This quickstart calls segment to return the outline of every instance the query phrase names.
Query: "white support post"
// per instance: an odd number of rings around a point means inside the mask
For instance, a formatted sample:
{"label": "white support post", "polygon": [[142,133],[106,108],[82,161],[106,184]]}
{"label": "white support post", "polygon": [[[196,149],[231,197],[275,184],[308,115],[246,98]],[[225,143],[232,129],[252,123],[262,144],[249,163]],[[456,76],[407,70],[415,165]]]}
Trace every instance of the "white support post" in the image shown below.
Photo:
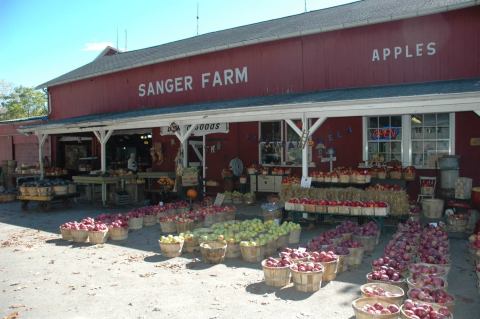
{"label": "white support post", "polygon": [[285,120],[288,125],[293,129],[300,138],[302,136],[302,132],[297,126],[291,119],[287,119]]}
{"label": "white support post", "polygon": [[308,137],[312,136],[315,131],[324,123],[327,118],[325,117],[320,117],[322,118],[318,118],[316,122],[309,128],[309,135]]}
{"label": "white support post", "polygon": [[[101,172],[104,173],[106,172],[106,144],[111,136],[113,132],[113,130],[107,130],[109,131],[102,130],[100,131],[93,131],[94,135],[96,136],[100,143],[101,147]],[[103,183],[102,184],[102,202],[105,207],[107,200],[107,184]]]}
{"label": "white support post", "polygon": [[203,135],[202,140],[202,156],[203,154],[202,161],[202,173],[203,191],[203,195],[206,196],[206,168],[207,170],[206,163],[206,135]]}
{"label": "white support post", "polygon": [[183,160],[183,167],[187,167],[188,165],[188,143],[186,143],[186,142],[196,127],[196,124],[192,124],[187,130],[187,125],[184,125],[180,126],[180,132],[175,132],[175,134],[179,140],[181,144],[183,157],[182,162]]}
{"label": "white support post", "polygon": [[[302,130],[304,134],[301,135],[307,140],[301,142],[303,147],[302,150],[302,178],[304,178],[308,177],[308,151],[309,149],[307,144],[308,144],[309,131],[308,130],[308,120],[305,114],[305,112],[302,116]],[[305,134],[306,132],[306,136],[303,136]]]}
{"label": "white support post", "polygon": [[44,178],[45,173],[43,157],[44,157],[43,152],[43,147],[48,136],[48,134],[44,134],[36,132],[38,133],[36,133],[38,140],[38,155],[39,163],[40,175],[40,179],[43,180]]}

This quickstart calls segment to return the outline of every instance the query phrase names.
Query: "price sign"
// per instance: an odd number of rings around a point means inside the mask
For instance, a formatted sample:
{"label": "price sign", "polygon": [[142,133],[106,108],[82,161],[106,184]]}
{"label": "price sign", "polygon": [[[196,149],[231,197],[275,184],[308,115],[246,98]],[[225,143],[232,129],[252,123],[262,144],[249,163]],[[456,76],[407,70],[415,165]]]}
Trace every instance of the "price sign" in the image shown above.
{"label": "price sign", "polygon": [[214,202],[214,206],[222,206],[222,205],[224,201],[225,197],[223,193],[217,193],[217,195]]}
{"label": "price sign", "polygon": [[309,188],[311,187],[312,177],[302,177],[301,182],[301,187],[304,188]]}

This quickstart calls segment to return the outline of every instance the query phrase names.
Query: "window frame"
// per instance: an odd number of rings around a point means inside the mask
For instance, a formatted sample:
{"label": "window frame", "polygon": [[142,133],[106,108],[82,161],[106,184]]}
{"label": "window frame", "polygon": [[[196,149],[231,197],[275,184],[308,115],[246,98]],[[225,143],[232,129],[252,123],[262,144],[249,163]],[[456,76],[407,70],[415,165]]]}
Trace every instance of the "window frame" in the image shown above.
{"label": "window frame", "polygon": [[[419,113],[405,114],[401,115],[402,117],[402,129],[401,150],[402,166],[412,166],[412,138],[411,132],[412,128],[411,121],[411,116],[418,114],[424,115],[425,114],[434,114],[445,113],[449,114],[449,155],[455,154],[455,113],[441,112],[435,113]],[[363,156],[362,158],[365,163],[368,161],[368,119],[372,116],[365,116],[362,118],[363,132],[363,136],[362,140],[363,144]],[[437,169],[437,167],[421,166],[417,166],[413,165],[418,169]],[[384,116],[396,116],[394,115],[381,115]]]}

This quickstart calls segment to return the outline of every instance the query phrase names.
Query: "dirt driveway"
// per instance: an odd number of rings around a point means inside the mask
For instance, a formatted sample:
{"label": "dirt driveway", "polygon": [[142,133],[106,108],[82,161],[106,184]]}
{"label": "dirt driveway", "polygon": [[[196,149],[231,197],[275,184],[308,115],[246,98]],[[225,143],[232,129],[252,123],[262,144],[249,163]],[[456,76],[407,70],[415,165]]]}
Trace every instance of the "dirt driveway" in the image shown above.
{"label": "dirt driveway", "polygon": [[[262,318],[354,318],[350,302],[359,296],[359,286],[364,283],[373,256],[366,258],[361,267],[339,275],[336,280],[327,284],[318,293],[310,294],[297,292],[292,286],[281,289],[273,289],[263,284],[263,273],[259,264],[251,264],[238,260],[227,260],[225,264],[211,266],[199,261],[199,256],[187,254],[179,258],[167,259],[159,254],[158,240],[160,233],[158,225],[130,233],[128,240],[120,244],[112,242],[97,246],[74,244],[62,241],[57,233],[58,225],[64,222],[111,211],[80,206],[66,210],[55,210],[49,213],[33,211],[25,213],[21,211],[18,203],[0,205],[0,318],[17,312],[20,318]],[[451,251],[454,262],[449,280],[449,291],[457,297],[455,319],[479,318],[480,304],[471,264],[466,259],[467,254],[464,240],[451,240]],[[303,243],[322,229],[317,229],[302,234]],[[390,238],[392,233],[384,233],[382,239],[384,245]],[[383,248],[381,244],[375,251],[374,256],[379,256]]]}

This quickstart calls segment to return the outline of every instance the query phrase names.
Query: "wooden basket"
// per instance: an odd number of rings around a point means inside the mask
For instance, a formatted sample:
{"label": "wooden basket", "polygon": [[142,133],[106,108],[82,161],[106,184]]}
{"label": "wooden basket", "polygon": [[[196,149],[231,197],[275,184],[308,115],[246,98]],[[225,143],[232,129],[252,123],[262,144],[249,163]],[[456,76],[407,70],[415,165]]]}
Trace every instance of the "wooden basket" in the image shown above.
{"label": "wooden basket", "polygon": [[60,230],[62,237],[63,240],[72,240],[73,238],[71,232],[71,230],[70,229],[62,228],[60,226]]}
{"label": "wooden basket", "polygon": [[[403,289],[397,286],[388,284],[380,283],[369,283],[362,285],[360,288],[362,295],[362,297],[368,298],[369,297],[376,297],[380,299],[382,299],[399,306],[403,303],[405,297],[405,293]],[[365,293],[365,288],[367,288],[368,287],[378,287],[384,289],[385,291],[395,295],[395,296],[390,297],[384,296],[371,296]]]}
{"label": "wooden basket", "polygon": [[109,231],[109,236],[111,240],[117,241],[124,240],[128,238],[128,229],[126,228],[110,228]]}
{"label": "wooden basket", "polygon": [[89,242],[93,244],[102,244],[106,242],[108,237],[108,231],[88,231],[88,234]]}
{"label": "wooden basket", "polygon": [[348,261],[347,259],[349,255],[338,255],[339,259],[338,257],[337,272],[338,274],[344,272],[348,270]]}
{"label": "wooden basket", "polygon": [[350,253],[347,258],[347,261],[348,265],[353,267],[358,266],[362,263],[362,261],[364,253],[364,248],[362,247],[358,247],[360,248],[348,248]]}
{"label": "wooden basket", "polygon": [[178,233],[185,233],[185,232],[193,230],[193,225],[194,225],[193,221],[189,222],[176,222],[175,225],[177,234]]}
{"label": "wooden basket", "polygon": [[290,283],[290,266],[280,267],[267,267],[266,264],[267,259],[264,259],[261,264],[263,269],[265,281],[266,285],[276,287],[284,287]]}
{"label": "wooden basket", "polygon": [[26,187],[26,193],[30,196],[38,196],[38,191],[37,187]]}
{"label": "wooden basket", "polygon": [[155,215],[145,215],[143,218],[143,226],[152,226],[156,224],[157,222],[157,216]]}
{"label": "wooden basket", "polygon": [[129,225],[129,229],[136,230],[141,229],[143,226],[143,217],[139,217],[137,218],[129,218],[128,223]]}
{"label": "wooden basket", "polygon": [[265,251],[265,245],[262,246],[240,246],[242,258],[244,261],[249,262],[256,263],[262,261],[264,257]]}
{"label": "wooden basket", "polygon": [[302,292],[313,292],[318,291],[321,287],[323,276],[323,270],[314,272],[301,272],[290,269],[295,289]]}
{"label": "wooden basket", "polygon": [[183,250],[188,253],[193,253],[199,251],[199,242],[197,237],[192,238],[194,239],[189,239],[184,241],[184,243]]}
{"label": "wooden basket", "polygon": [[378,303],[382,304],[384,307],[388,307],[391,303],[387,301],[380,298],[374,297],[363,297],[358,299],[357,299],[352,302],[352,306],[354,310],[355,316],[356,319],[397,319],[400,313],[389,314],[379,315],[369,314],[361,309],[367,304],[374,305],[372,304]]}
{"label": "wooden basket", "polygon": [[78,230],[72,229],[71,231],[72,239],[74,242],[83,243],[87,241],[88,237],[88,231],[84,230]]}
{"label": "wooden basket", "polygon": [[223,242],[216,241],[212,241],[210,242],[204,242],[200,244],[200,251],[202,255],[203,261],[206,263],[213,264],[217,264],[221,263],[224,259],[226,254],[227,244]]}
{"label": "wooden basket", "polygon": [[336,277],[337,272],[338,258],[337,260],[329,262],[321,262],[321,263],[324,268],[323,276],[323,280],[328,281],[333,281]]}
{"label": "wooden basket", "polygon": [[300,241],[301,233],[301,229],[297,230],[292,230],[289,234],[288,240],[288,244],[298,244]]}
{"label": "wooden basket", "polygon": [[164,222],[160,222],[160,227],[162,232],[165,233],[175,233],[176,231],[176,223],[173,221],[166,221]]}
{"label": "wooden basket", "polygon": [[432,306],[433,307],[447,307],[452,314],[454,312],[455,302],[455,298],[452,294],[452,296],[454,299],[453,301],[445,304],[432,303],[419,300],[411,297],[410,294],[410,289],[407,293],[407,298],[412,300],[415,302],[424,303]]}
{"label": "wooden basket", "polygon": [[353,240],[358,242],[362,244],[364,251],[365,252],[370,253],[374,251],[375,249],[376,244],[377,236],[362,236],[353,234],[352,237]]}
{"label": "wooden basket", "polygon": [[273,240],[268,242],[267,243],[265,246],[265,252],[264,250],[265,257],[269,257],[274,255],[276,253],[277,249],[277,240]]}
{"label": "wooden basket", "polygon": [[226,251],[225,258],[237,258],[241,257],[241,252],[239,243],[227,243],[227,247]]}
{"label": "wooden basket", "polygon": [[179,242],[181,243],[161,243],[159,239],[159,241],[160,249],[162,254],[167,257],[171,258],[178,257],[182,254],[182,250],[184,242],[184,241]]}
{"label": "wooden basket", "polygon": [[288,235],[283,235],[278,237],[277,242],[277,248],[283,248],[288,246],[289,235],[287,234]]}

